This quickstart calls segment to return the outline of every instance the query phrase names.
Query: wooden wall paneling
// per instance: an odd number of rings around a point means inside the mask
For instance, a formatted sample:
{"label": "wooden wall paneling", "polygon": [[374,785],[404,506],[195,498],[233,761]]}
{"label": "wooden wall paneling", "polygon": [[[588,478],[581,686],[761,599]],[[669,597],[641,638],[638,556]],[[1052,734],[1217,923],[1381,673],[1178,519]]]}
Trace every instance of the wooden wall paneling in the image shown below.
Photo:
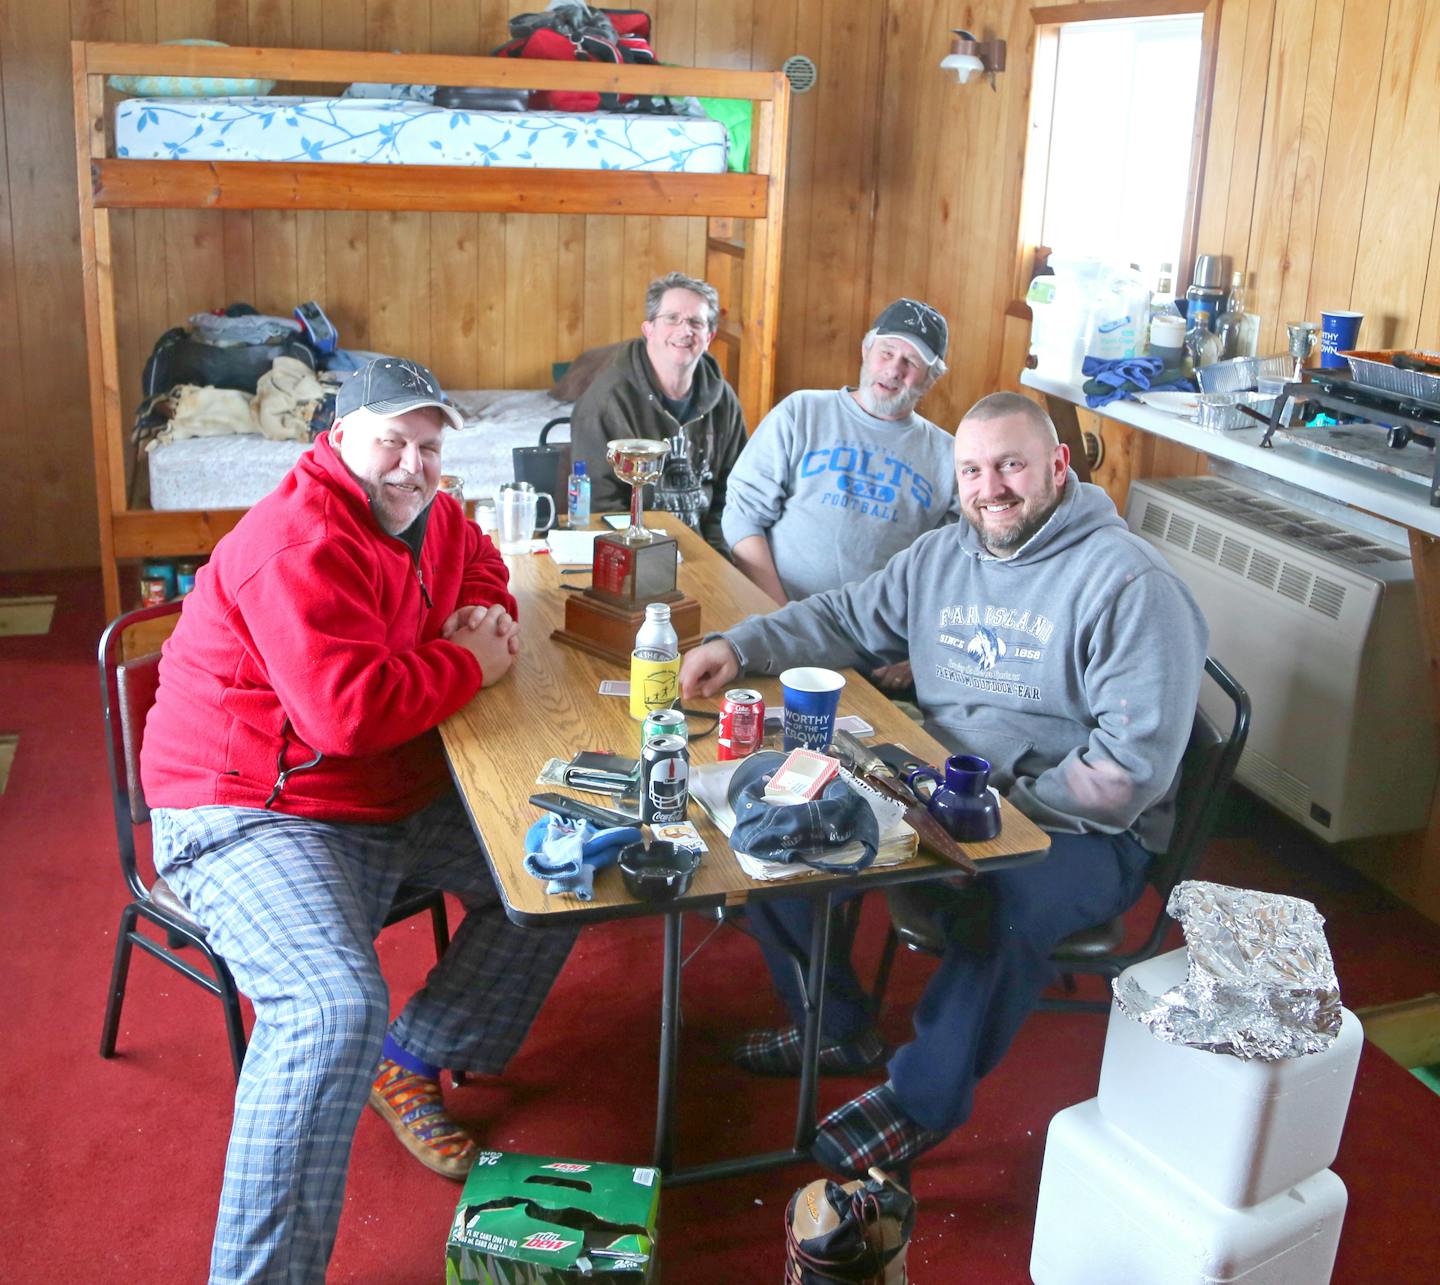
{"label": "wooden wall paneling", "polygon": [[254,305],[260,312],[289,317],[295,306],[310,296],[301,295],[298,278],[298,213],[294,211],[277,211],[255,210],[253,214],[254,267]]}
{"label": "wooden wall paneling", "polygon": [[[1247,10],[1246,38],[1242,55],[1241,99],[1235,127],[1230,176],[1225,195],[1226,202],[1224,232],[1220,245],[1204,242],[1196,246],[1196,253],[1229,253],[1235,263],[1247,262],[1249,257],[1249,235],[1254,207],[1261,137],[1269,96],[1268,76],[1275,0],[1251,0]],[[1177,265],[1177,290],[1188,285],[1193,264]]]}
{"label": "wooden wall paneling", "polygon": [[256,300],[255,273],[255,222],[251,211],[225,211],[220,215],[224,286],[222,298],[216,301],[215,306],[241,300],[254,304]]}
{"label": "wooden wall paneling", "polygon": [[648,7],[652,17],[651,43],[657,58],[665,62],[687,65],[710,65],[703,59],[697,58],[696,40],[697,24],[697,0],[654,0]]}
{"label": "wooden wall paneling", "polygon": [[429,363],[431,359],[431,322],[444,326],[448,322],[432,317],[430,278],[430,217],[428,213],[372,212],[366,216],[369,282],[368,318],[369,324],[369,348]]}
{"label": "wooden wall paneling", "polygon": [[1250,263],[1259,265],[1251,306],[1261,317],[1261,351],[1273,351],[1281,296],[1291,264],[1287,251],[1304,110],[1311,35],[1316,11],[1314,0],[1276,0],[1267,81],[1268,89],[1255,174],[1254,197],[1245,255],[1230,247],[1236,269]]}
{"label": "wooden wall paneling", "polygon": [[479,229],[481,215],[431,213],[430,222],[429,260],[428,265],[432,312],[430,364],[444,388],[463,389],[485,387],[480,378],[479,311],[481,292]]}
{"label": "wooden wall paneling", "polygon": [[700,65],[734,69],[751,69],[755,0],[729,0],[724,4],[704,3],[697,6],[694,19],[695,58]]}
{"label": "wooden wall paneling", "polygon": [[868,310],[872,315],[889,300],[901,295],[925,296],[933,252],[929,237],[915,232],[931,223],[935,206],[932,145],[941,137],[941,96],[959,87],[938,68],[939,58],[932,56],[948,28],[946,6],[934,1],[888,0],[885,11],[884,62],[880,92],[880,118],[887,123],[884,135],[873,140],[878,156],[875,177],[878,197],[873,237],[878,250],[872,264]]}
{"label": "wooden wall paneling", "polygon": [[[873,272],[871,226],[877,172],[875,115],[856,106],[874,100],[881,79],[882,53],[880,25],[884,17],[870,6],[826,1],[819,58],[827,73],[809,96],[819,96],[814,108],[824,123],[813,143],[813,193],[806,253],[812,280],[805,317],[808,370],[811,386],[829,387],[854,381],[858,345],[869,323],[869,283]],[[882,258],[887,262],[894,247],[888,245]]]}
{"label": "wooden wall paneling", "polygon": [[[563,356],[557,350],[557,314],[559,301],[558,250],[559,215],[503,215],[507,262],[516,267],[506,275],[507,342],[503,388],[542,388],[551,386],[551,363]],[[632,220],[649,224],[654,220]]]}
{"label": "wooden wall paneling", "polygon": [[1440,4],[1423,0],[1392,0],[1376,115],[1375,141],[1365,193],[1352,306],[1366,313],[1366,345],[1409,346],[1417,339],[1425,282],[1417,260],[1430,247],[1440,178],[1440,93]]}
{"label": "wooden wall paneling", "polygon": [[[814,190],[816,142],[821,126],[818,91],[832,73],[819,57],[826,10],[822,4],[793,2],[788,4],[777,1],[773,9],[783,20],[757,37],[772,56],[777,69],[790,56],[801,53],[816,62],[816,85],[808,93],[792,95],[787,172],[785,227],[782,238],[780,339],[777,348],[777,397],[822,383],[808,361],[807,338],[810,332],[810,254],[814,244],[811,232],[815,200]],[[878,111],[878,103],[871,103],[868,110]]]}
{"label": "wooden wall paneling", "polygon": [[[262,47],[295,47],[295,14],[292,0],[248,0],[248,15],[246,39],[249,44]],[[452,0],[458,5],[461,0]]]}
{"label": "wooden wall paneling", "polygon": [[[1242,110],[1253,111],[1253,87],[1244,81],[1246,37],[1251,3],[1266,3],[1270,0],[1225,0],[1220,11],[1219,49],[1212,93],[1210,130],[1208,135],[1196,248],[1201,252],[1212,253],[1224,243],[1228,197],[1235,159],[1237,127]],[[1183,287],[1182,275],[1187,265],[1176,264],[1176,282]]]}
{"label": "wooden wall paneling", "polygon": [[1350,308],[1372,144],[1390,4],[1366,0],[1347,0],[1344,7],[1334,84],[1345,87],[1341,100],[1330,104],[1323,177],[1314,232],[1312,260],[1304,316],[1317,320],[1322,307]]}
{"label": "wooden wall paneling", "polygon": [[[93,562],[98,555],[92,445],[87,399],[79,372],[85,369],[79,319],[83,314],[79,246],[69,6],[9,4],[0,21],[0,57],[4,70],[5,152],[9,178],[8,209],[19,364],[13,378],[22,396],[21,414],[6,424],[19,467],[14,482],[27,520],[25,537],[5,553],[19,565],[37,567]],[[58,359],[57,344],[68,359]]]}
{"label": "wooden wall paneling", "polygon": [[504,387],[508,342],[506,301],[509,272],[505,230],[507,216],[495,214],[477,215],[476,245],[478,276],[475,305],[477,351],[476,368],[477,386],[481,388]]}
{"label": "wooden wall paneling", "polygon": [[1261,314],[1261,352],[1283,351],[1286,338],[1285,323],[1312,315],[1306,311],[1315,256],[1315,237],[1323,188],[1345,0],[1317,0],[1311,36],[1304,103],[1299,135],[1287,241],[1284,250],[1284,268],[1278,306],[1273,319]]}
{"label": "wooden wall paneling", "polygon": [[[557,293],[555,313],[555,335],[550,354],[544,361],[543,376],[535,387],[549,387],[551,383],[551,363],[555,361],[571,361],[585,349],[585,284],[589,266],[585,234],[586,215],[557,216]],[[665,222],[679,225],[674,234],[682,247],[686,240],[684,220],[669,220]],[[604,272],[604,263],[595,263],[595,270]]]}
{"label": "wooden wall paneling", "polygon": [[[430,356],[432,368],[445,388],[483,388],[480,378],[479,300],[480,294],[480,216],[456,213],[432,213],[430,217],[430,279],[433,313]],[[481,0],[449,0],[431,7],[428,52],[474,55],[486,46],[481,43],[484,22],[504,23],[500,13],[487,14]]]}
{"label": "wooden wall paneling", "polygon": [[583,348],[588,349],[612,342],[626,333],[626,323],[630,316],[621,277],[624,258],[624,229],[626,221],[622,216],[593,215],[586,217],[586,244],[588,269],[583,284]]}

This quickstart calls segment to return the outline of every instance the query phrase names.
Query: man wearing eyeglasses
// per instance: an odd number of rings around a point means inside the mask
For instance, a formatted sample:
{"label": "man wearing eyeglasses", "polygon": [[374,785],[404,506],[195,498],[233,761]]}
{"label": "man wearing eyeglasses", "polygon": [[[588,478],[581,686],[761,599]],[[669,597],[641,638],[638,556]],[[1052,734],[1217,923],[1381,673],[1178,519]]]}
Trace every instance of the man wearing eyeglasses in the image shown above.
{"label": "man wearing eyeglasses", "polygon": [[720,524],[730,472],[746,442],[746,430],[740,403],[708,350],[719,321],[719,299],[713,285],[674,271],[649,283],[641,337],[620,345],[611,364],[597,376],[576,404],[572,419],[572,455],[585,462],[592,481],[592,502],[596,511],[629,509],[631,489],[614,475],[606,456],[609,442],[633,437],[670,443],[664,473],[645,505],[676,514],[723,554],[726,548]]}

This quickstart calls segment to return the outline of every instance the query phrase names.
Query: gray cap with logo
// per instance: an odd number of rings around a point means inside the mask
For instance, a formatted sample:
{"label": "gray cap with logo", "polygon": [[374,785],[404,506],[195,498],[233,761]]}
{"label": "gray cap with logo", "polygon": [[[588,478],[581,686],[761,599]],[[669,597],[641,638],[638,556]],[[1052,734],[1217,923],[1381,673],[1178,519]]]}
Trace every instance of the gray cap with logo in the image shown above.
{"label": "gray cap with logo", "polygon": [[336,396],[336,419],[361,409],[381,417],[390,418],[424,407],[434,407],[444,414],[450,426],[458,430],[463,427],[463,418],[456,408],[447,402],[435,376],[425,367],[413,361],[391,357],[378,357],[345,379]]}
{"label": "gray cap with logo", "polygon": [[928,304],[908,298],[901,298],[887,306],[876,320],[873,330],[876,337],[895,337],[907,341],[917,352],[928,368],[945,358],[948,345],[948,326],[944,317]]}

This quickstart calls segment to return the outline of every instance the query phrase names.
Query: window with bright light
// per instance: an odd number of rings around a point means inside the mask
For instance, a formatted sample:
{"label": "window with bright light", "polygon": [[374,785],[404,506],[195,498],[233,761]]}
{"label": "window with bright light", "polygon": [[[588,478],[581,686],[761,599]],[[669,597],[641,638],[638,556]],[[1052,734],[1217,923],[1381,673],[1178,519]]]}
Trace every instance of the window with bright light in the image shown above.
{"label": "window with bright light", "polygon": [[1201,53],[1202,15],[1070,23],[1058,28],[1044,178],[1037,241],[1061,256],[1095,257],[1117,264],[1136,263],[1152,282],[1161,263],[1180,264]]}

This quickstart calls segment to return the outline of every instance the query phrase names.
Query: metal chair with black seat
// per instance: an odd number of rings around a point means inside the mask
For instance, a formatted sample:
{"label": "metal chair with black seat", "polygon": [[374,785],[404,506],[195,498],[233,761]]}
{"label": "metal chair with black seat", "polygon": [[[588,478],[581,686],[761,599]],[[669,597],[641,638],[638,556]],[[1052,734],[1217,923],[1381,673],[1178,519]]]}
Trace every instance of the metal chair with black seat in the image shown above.
{"label": "metal chair with black seat", "polygon": [[[1109,1011],[1109,1001],[1074,998],[1074,973],[1116,978],[1126,967],[1159,954],[1172,923],[1164,908],[1175,885],[1192,875],[1207,845],[1220,801],[1231,781],[1249,732],[1250,700],[1244,688],[1217,660],[1206,658],[1205,673],[1229,703],[1231,718],[1228,732],[1220,730],[1203,709],[1197,709],[1191,735],[1182,758],[1172,838],[1167,852],[1154,856],[1147,881],[1159,896],[1159,910],[1145,940],[1133,950],[1123,950],[1127,934],[1124,916],[1067,937],[1052,952],[1051,959],[1064,977],[1066,997],[1043,997],[1040,1007]],[[940,956],[947,945],[937,912],[959,902],[967,891],[947,884],[903,884],[887,891],[892,923],[877,977],[874,1002],[879,1009],[895,948],[900,942],[913,951]]]}
{"label": "metal chair with black seat", "polygon": [[[224,1012],[232,1064],[237,1080],[244,1060],[247,1042],[236,984],[226,963],[208,944],[205,931],[161,877],[146,885],[137,862],[137,831],[148,824],[150,815],[140,783],[139,760],[145,719],[158,690],[159,642],[168,632],[165,619],[179,614],[182,602],[175,600],[127,612],[111,622],[100,638],[98,659],[116,833],[122,872],[130,898],[121,913],[100,1048],[101,1057],[110,1058],[114,1053],[133,947],[138,947],[220,999]],[[449,936],[443,892],[402,886],[386,919],[387,925],[427,911],[431,916],[437,959],[448,949]],[[179,952],[192,948],[202,956],[212,972],[209,976]],[[165,933],[164,942],[139,931],[141,919]],[[126,655],[136,645],[140,654]]]}

